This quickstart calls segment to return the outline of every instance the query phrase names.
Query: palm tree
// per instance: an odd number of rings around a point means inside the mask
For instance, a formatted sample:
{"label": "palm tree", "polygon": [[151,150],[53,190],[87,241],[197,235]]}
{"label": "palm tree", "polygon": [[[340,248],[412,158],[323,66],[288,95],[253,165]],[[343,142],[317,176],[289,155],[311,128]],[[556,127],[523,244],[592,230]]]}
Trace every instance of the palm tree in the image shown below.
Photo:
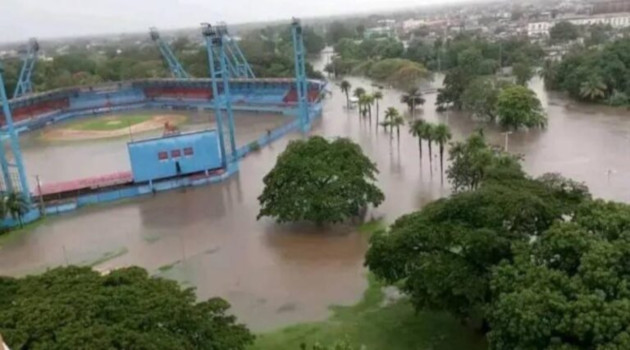
{"label": "palm tree", "polygon": [[399,111],[394,107],[389,107],[385,112],[385,120],[381,123],[385,128],[386,130],[387,126],[392,126],[391,122],[395,117],[400,115]]}
{"label": "palm tree", "polygon": [[421,93],[418,88],[415,87],[408,90],[407,93],[401,96],[401,103],[405,103],[408,106],[411,116],[414,117],[414,113],[416,106],[421,105],[425,103],[425,99],[423,98]]}
{"label": "palm tree", "polygon": [[378,125],[379,121],[379,102],[383,97],[383,95],[381,91],[376,91],[373,95],[374,100],[376,103],[376,122]]}
{"label": "palm tree", "polygon": [[379,123],[384,129],[386,133],[388,127],[391,126],[391,122],[389,120],[385,120]]}
{"label": "palm tree", "polygon": [[352,86],[351,85],[349,81],[343,80],[340,85],[341,90],[345,93],[347,101],[347,106],[349,109],[349,93]]}
{"label": "palm tree", "polygon": [[358,87],[354,89],[353,94],[354,97],[359,98],[366,93],[365,89],[361,87]]}
{"label": "palm tree", "polygon": [[369,118],[370,124],[371,122],[371,116],[372,116],[371,112],[371,108],[374,103],[375,99],[374,99],[373,95],[367,94],[364,95],[365,99],[365,104]]}
{"label": "palm tree", "polygon": [[10,192],[5,196],[3,206],[13,219],[18,221],[21,227],[23,226],[22,219],[23,215],[29,211],[29,206],[28,202],[26,198],[22,193],[16,192]]}
{"label": "palm tree", "polygon": [[405,123],[405,119],[399,114],[395,116],[390,120],[390,126],[392,131],[395,126],[397,133],[397,139],[398,145],[400,142],[400,126],[404,125]]}
{"label": "palm tree", "polygon": [[434,131],[434,125],[430,123],[424,123],[422,125],[420,134],[422,139],[426,140],[428,142],[428,146],[430,161],[431,164],[432,162],[432,146]]}
{"label": "palm tree", "polygon": [[356,87],[353,92],[353,96],[357,98],[358,100],[359,110],[359,114],[363,114],[362,104],[361,101],[361,97],[365,95],[365,89],[361,87]]}
{"label": "palm tree", "polygon": [[583,82],[580,87],[580,97],[593,101],[600,99],[605,97],[607,87],[600,77],[596,75],[592,75],[589,79]]}
{"label": "palm tree", "polygon": [[433,128],[433,134],[432,139],[439,144],[440,162],[440,166],[441,172],[443,175],[443,165],[444,149],[444,145],[453,137],[449,128],[446,124],[440,124]]}
{"label": "palm tree", "polygon": [[360,96],[358,102],[360,115],[364,117],[365,117],[369,103],[369,95],[365,94],[361,95]]}
{"label": "palm tree", "polygon": [[412,122],[410,126],[410,132],[413,136],[417,138],[418,140],[419,154],[421,160],[422,158],[422,130],[423,126],[425,123],[425,121],[421,119],[417,119]]}

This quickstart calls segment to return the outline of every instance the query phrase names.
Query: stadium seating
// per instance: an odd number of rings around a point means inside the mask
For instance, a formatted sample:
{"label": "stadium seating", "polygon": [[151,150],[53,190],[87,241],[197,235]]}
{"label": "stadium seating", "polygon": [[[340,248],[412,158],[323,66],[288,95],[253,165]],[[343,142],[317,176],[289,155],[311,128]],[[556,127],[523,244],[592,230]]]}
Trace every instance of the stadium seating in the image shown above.
{"label": "stadium seating", "polygon": [[[84,112],[95,114],[134,107],[183,108],[197,108],[208,104],[213,98],[211,79],[204,78],[187,80],[163,79],[152,79],[104,84],[100,86],[77,88],[64,88],[18,98],[10,101],[14,121],[22,125],[39,127],[51,120],[59,120],[80,115]],[[293,79],[281,78],[277,79],[236,79],[230,82],[230,89],[233,105],[242,106],[247,110],[254,110],[258,106],[277,109],[280,113],[297,102],[297,94]],[[309,102],[315,102],[320,96],[325,83],[319,81],[310,81],[308,96]],[[3,114],[0,111],[0,127],[5,125]],[[222,94],[222,86],[220,85],[218,94]]]}

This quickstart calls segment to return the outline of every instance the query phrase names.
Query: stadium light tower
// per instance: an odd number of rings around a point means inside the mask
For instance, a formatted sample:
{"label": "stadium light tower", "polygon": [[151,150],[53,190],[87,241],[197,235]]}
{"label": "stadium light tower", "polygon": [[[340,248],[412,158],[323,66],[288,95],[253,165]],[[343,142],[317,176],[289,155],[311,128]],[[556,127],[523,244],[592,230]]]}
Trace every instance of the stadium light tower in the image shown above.
{"label": "stadium light tower", "polygon": [[37,59],[39,50],[39,44],[35,38],[30,39],[24,56],[23,63],[17,83],[13,95],[13,99],[32,92],[32,84],[31,79]]}
{"label": "stadium light tower", "polygon": [[299,19],[295,18],[292,21],[292,37],[293,41],[295,65],[296,79],[296,87],[298,98],[298,116],[300,123],[300,128],[303,133],[307,132],[310,127],[310,119],[308,100],[308,85],[305,66],[305,52],[302,27]]}
{"label": "stadium light tower", "polygon": [[[3,190],[7,192],[21,192],[26,200],[30,203],[31,197],[21,152],[17,133],[14,125],[10,107],[7,96],[3,78],[4,68],[0,63],[0,100],[7,128],[9,143],[9,149],[12,155],[12,163],[10,163],[6,153],[5,140],[4,135],[0,135],[0,165],[2,169],[4,184]],[[15,186],[14,180],[11,172],[11,168],[17,169],[18,175],[19,187]]]}
{"label": "stadium light tower", "polygon": [[236,41],[228,34],[226,29],[224,37],[224,44],[225,48],[228,58],[228,63],[233,68],[233,77],[255,79],[255,76],[250,66],[241,50]]}
{"label": "stadium light tower", "polygon": [[[225,36],[227,32],[225,25],[212,26],[204,22],[202,25],[202,33],[206,42],[209,66],[213,95],[215,115],[219,132],[219,141],[221,145],[223,154],[225,160],[225,151],[222,120],[224,108],[228,118],[228,126],[231,152],[230,159],[236,161],[236,149],[234,118],[229,83],[229,76],[228,59],[225,47]],[[220,79],[222,83],[222,90],[223,94],[219,96],[219,90],[218,85]]]}
{"label": "stadium light tower", "polygon": [[174,77],[180,79],[189,79],[190,77],[176,57],[171,49],[161,38],[157,28],[153,27],[150,30],[150,36],[153,41],[157,44],[159,49],[167,64],[173,76]]}

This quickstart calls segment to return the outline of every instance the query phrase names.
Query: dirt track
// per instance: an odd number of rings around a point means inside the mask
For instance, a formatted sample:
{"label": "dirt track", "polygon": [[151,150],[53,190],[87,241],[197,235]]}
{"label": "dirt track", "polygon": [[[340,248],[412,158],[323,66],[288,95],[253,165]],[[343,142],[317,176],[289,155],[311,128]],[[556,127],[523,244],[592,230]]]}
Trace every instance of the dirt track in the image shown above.
{"label": "dirt track", "polygon": [[139,133],[155,130],[163,128],[167,121],[172,125],[176,125],[185,121],[187,117],[180,115],[157,115],[146,121],[128,127],[124,126],[124,117],[109,116],[109,118],[121,120],[123,127],[115,130],[77,130],[69,128],[58,128],[54,127],[44,130],[42,134],[42,138],[49,141],[68,141],[89,140],[109,138],[119,137]]}

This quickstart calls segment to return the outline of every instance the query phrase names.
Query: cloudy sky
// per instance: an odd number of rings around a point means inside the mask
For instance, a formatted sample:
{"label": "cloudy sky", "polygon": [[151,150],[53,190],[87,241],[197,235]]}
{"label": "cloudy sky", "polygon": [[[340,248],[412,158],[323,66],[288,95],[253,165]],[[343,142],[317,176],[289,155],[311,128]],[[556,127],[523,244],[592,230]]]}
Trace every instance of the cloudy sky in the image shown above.
{"label": "cloudy sky", "polygon": [[0,42],[24,40],[30,37],[49,38],[79,35],[144,31],[151,26],[167,29],[192,27],[202,22],[224,21],[228,23],[237,23],[272,20],[295,17],[309,17],[402,8],[438,3],[455,2],[456,0],[275,0],[0,0]]}

